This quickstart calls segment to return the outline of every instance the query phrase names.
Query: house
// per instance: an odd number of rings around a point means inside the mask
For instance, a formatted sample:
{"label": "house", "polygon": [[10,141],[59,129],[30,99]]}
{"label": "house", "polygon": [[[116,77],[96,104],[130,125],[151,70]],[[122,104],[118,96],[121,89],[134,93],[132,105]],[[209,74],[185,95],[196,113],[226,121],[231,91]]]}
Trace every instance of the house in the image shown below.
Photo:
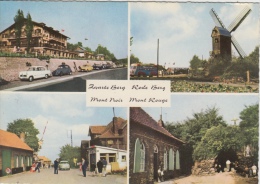
{"label": "house", "polygon": [[213,51],[210,52],[211,57],[214,58],[220,58],[231,59],[231,35],[229,31],[227,29],[220,27],[215,26],[213,30],[212,31],[211,38],[212,36],[212,43]]}
{"label": "house", "polygon": [[119,117],[113,117],[113,120],[106,126],[90,126],[89,129],[89,135],[91,138],[90,142],[90,146],[96,145],[101,146],[108,147],[125,150],[127,149],[127,121]]}
{"label": "house", "polygon": [[[48,26],[44,23],[39,23],[32,20],[33,26],[33,31],[30,46],[30,52],[39,55],[44,55],[53,57],[57,57],[72,58],[77,57],[77,53],[68,51],[67,48],[67,40],[69,37],[63,34],[64,30],[58,31],[53,28]],[[26,53],[27,43],[27,38],[25,28],[26,23],[27,19],[24,19],[24,24],[22,30],[20,41],[20,45],[17,45],[17,39],[15,33],[15,23],[3,30],[0,34],[0,50],[5,52]]]}
{"label": "house", "polygon": [[105,58],[104,54],[97,54],[96,59],[98,60],[102,60],[102,62]]}
{"label": "house", "polygon": [[88,136],[90,136],[91,140],[81,140],[81,153],[82,157],[86,157],[89,161],[90,164],[95,163],[96,164],[98,160],[103,159],[107,160],[107,172],[111,172],[113,170],[122,170],[126,169],[127,163],[127,158],[126,160],[127,154],[127,121],[122,118],[118,117],[113,117],[112,121],[105,126],[104,125],[96,126],[89,126],[89,132]]}
{"label": "house", "polygon": [[82,47],[77,47],[75,51],[77,54],[78,52],[78,57],[84,58],[85,56],[84,52],[85,54],[85,49]]}
{"label": "house", "polygon": [[175,137],[164,128],[164,124],[162,120],[162,115],[158,123],[146,113],[142,108],[136,107],[130,107],[130,139],[129,148],[130,152],[129,159],[129,183],[132,184],[138,183],[141,184],[150,184],[154,183],[158,181],[158,170],[160,166],[164,171],[164,178],[165,180],[173,178],[181,174],[180,161],[181,156],[180,153],[180,148],[184,143],[183,141]]}
{"label": "house", "polygon": [[89,148],[88,147],[89,156],[88,154],[89,158],[88,159],[90,164],[95,164],[100,160],[101,160],[105,159],[107,162],[106,172],[108,172],[109,173],[113,171],[124,170],[127,168],[127,158],[126,160],[127,154],[127,150],[117,149],[109,147],[99,146],[94,145]]}
{"label": "house", "polygon": [[33,149],[28,146],[24,141],[24,133],[21,134],[21,140],[16,134],[9,132],[0,129],[0,156],[1,154],[0,161],[0,176],[4,176],[8,174],[12,174],[19,173],[21,172],[30,170],[33,160]]}
{"label": "house", "polygon": [[38,156],[39,161],[42,163],[42,167],[44,167],[48,168],[51,164],[51,160],[48,158],[44,156]]}

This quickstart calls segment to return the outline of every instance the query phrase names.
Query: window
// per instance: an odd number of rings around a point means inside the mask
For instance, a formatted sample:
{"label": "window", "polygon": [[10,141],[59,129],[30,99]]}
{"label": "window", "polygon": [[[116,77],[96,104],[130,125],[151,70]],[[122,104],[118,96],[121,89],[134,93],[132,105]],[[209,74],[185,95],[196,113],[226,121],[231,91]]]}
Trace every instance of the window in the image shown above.
{"label": "window", "polygon": [[122,162],[126,162],[126,155],[122,155],[121,160]]}
{"label": "window", "polygon": [[177,149],[176,156],[176,169],[180,169],[180,157],[179,159],[180,155],[179,157],[179,151]]}
{"label": "window", "polygon": [[15,162],[15,166],[16,168],[19,167],[19,160],[18,155],[14,156],[16,157]]}
{"label": "window", "polygon": [[134,166],[133,171],[134,173],[139,172],[144,172],[145,168],[145,147],[143,143],[137,138],[135,145],[135,149],[134,162]]}
{"label": "window", "polygon": [[169,170],[174,170],[174,150],[173,152],[172,147],[169,151]]}
{"label": "window", "polygon": [[168,167],[168,161],[167,163],[168,159],[168,158],[167,154],[168,156],[167,151],[165,148],[164,155],[164,170],[167,170],[168,169],[167,165]]}

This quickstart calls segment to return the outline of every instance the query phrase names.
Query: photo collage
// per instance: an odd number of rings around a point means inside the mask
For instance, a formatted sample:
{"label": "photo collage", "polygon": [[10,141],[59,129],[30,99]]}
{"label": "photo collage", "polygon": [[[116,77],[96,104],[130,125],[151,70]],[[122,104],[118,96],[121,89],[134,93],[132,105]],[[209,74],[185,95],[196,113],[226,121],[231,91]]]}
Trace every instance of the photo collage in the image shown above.
{"label": "photo collage", "polygon": [[231,184],[258,184],[259,152],[259,74],[260,2],[227,2],[133,1],[0,1],[0,183],[65,184],[77,183],[110,184],[185,184],[189,183],[208,184],[224,183]]}

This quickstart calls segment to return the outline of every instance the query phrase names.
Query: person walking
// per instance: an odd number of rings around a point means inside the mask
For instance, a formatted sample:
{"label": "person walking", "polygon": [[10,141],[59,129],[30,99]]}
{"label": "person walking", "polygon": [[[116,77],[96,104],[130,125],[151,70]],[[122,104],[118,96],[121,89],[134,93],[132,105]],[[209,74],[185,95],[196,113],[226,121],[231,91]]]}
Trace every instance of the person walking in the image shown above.
{"label": "person walking", "polygon": [[106,171],[107,163],[106,159],[102,159],[103,167],[103,176],[106,176]]}
{"label": "person walking", "polygon": [[88,161],[86,161],[83,157],[82,160],[82,167],[83,177],[86,177],[86,170],[88,166]]}
{"label": "person walking", "polygon": [[103,164],[100,159],[97,163],[98,171],[98,172],[100,176],[102,174]]}
{"label": "person walking", "polygon": [[40,173],[41,162],[37,162],[37,164],[35,170],[36,172],[38,169],[38,173]]}
{"label": "person walking", "polygon": [[227,171],[230,172],[230,164],[231,164],[230,160],[227,160],[226,163]]}
{"label": "person walking", "polygon": [[92,162],[90,168],[91,173],[92,171],[92,176],[94,176],[95,175],[96,167],[95,163]]}
{"label": "person walking", "polygon": [[58,169],[59,161],[58,157],[54,162],[54,174],[58,174]]}

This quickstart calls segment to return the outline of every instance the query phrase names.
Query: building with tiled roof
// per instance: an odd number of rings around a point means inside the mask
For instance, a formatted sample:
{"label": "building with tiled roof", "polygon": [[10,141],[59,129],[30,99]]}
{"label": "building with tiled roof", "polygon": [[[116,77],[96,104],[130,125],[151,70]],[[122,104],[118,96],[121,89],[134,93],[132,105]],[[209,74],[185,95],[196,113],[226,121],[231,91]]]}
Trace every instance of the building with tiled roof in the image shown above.
{"label": "building with tiled roof", "polygon": [[51,160],[48,158],[44,156],[38,156],[39,161],[42,163],[42,166],[48,168],[51,164]]}
{"label": "building with tiled roof", "polygon": [[4,175],[10,174],[6,172],[8,167],[10,169],[12,174],[22,172],[26,170],[30,170],[31,164],[32,166],[33,156],[33,150],[15,134],[13,133],[2,130],[0,130],[0,155],[2,155],[0,158],[0,176],[4,176]]}
{"label": "building with tiled roof", "polygon": [[[63,34],[63,30],[56,30],[52,27],[48,26],[44,23],[39,23],[32,20],[33,26],[33,31],[30,46],[30,52],[39,55],[46,55],[54,57],[58,57],[71,58],[77,57],[78,53],[74,52],[69,52],[67,49],[67,40],[69,37]],[[19,45],[17,45],[17,40],[15,32],[15,28],[16,24],[14,22],[12,25],[0,32],[0,50],[7,52],[24,53],[24,55],[27,47],[28,47],[27,42],[27,37],[25,29],[27,19],[24,19],[24,23],[21,31],[22,31]]]}
{"label": "building with tiled roof", "polygon": [[137,107],[131,107],[130,110],[130,143],[129,147],[130,151],[129,160],[130,158],[129,168],[130,184],[141,183],[151,183],[158,182],[158,169],[161,167],[164,171],[164,179],[166,180],[180,175],[181,171],[180,164],[180,158],[181,156],[179,150],[181,146],[186,143],[174,136],[164,128],[164,124],[161,116],[160,120],[157,122],[148,114],[141,108]]}
{"label": "building with tiled roof", "polygon": [[119,117],[114,117],[112,121],[106,126],[90,126],[89,129],[89,135],[91,138],[90,142],[90,146],[93,145],[103,146],[108,147],[120,149],[125,150],[127,149],[127,121]]}

